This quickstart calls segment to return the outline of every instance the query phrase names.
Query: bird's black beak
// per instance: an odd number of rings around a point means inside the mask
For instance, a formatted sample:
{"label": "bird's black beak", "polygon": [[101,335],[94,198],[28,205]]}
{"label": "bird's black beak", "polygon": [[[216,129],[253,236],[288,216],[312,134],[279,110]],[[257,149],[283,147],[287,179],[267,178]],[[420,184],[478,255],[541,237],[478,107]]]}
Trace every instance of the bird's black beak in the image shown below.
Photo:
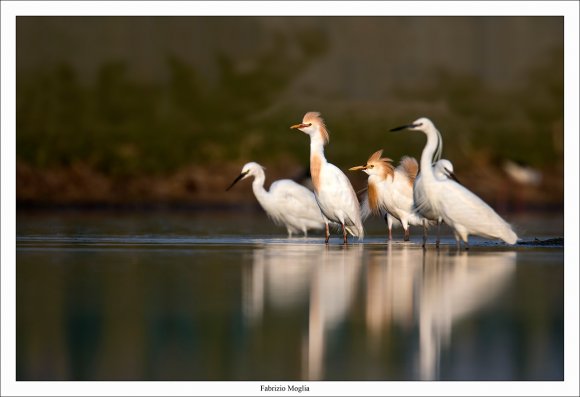
{"label": "bird's black beak", "polygon": [[445,171],[448,176],[456,182],[460,184],[462,183],[458,180],[458,179],[455,174],[446,168],[444,168]]}
{"label": "bird's black beak", "polygon": [[231,184],[226,190],[227,191],[228,191],[240,180],[248,174],[248,172],[242,172]]}
{"label": "bird's black beak", "polygon": [[414,128],[421,126],[421,123],[417,123],[419,124],[415,124],[405,125],[401,126],[390,129],[390,132],[401,131],[399,130]]}

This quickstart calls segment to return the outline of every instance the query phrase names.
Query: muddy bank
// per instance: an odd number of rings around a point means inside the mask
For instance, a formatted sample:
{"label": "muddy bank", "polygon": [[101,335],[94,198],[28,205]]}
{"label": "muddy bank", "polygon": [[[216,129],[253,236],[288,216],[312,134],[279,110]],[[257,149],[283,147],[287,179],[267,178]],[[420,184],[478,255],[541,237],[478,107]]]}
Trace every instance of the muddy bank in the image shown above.
{"label": "muddy bank", "polygon": [[[240,205],[251,206],[256,204],[249,180],[241,182],[233,189],[227,192],[225,190],[241,170],[241,164],[190,165],[169,174],[157,175],[113,176],[107,175],[81,163],[66,167],[39,169],[22,162],[17,162],[16,198],[19,208],[41,206],[175,206],[234,207]],[[539,186],[525,186],[511,180],[500,171],[487,168],[478,168],[469,172],[459,171],[458,175],[463,184],[472,190],[500,212],[559,210],[563,208],[563,180],[545,178]],[[278,179],[289,178],[309,186],[307,169],[297,164],[268,165],[266,172],[267,176],[266,187]],[[348,174],[356,190],[365,188],[366,180],[363,175]]]}
{"label": "muddy bank", "polygon": [[[233,206],[237,204],[251,204],[255,202],[251,188],[251,181],[245,181],[228,192],[224,191],[241,170],[241,164],[227,164],[208,166],[191,165],[169,174],[158,175],[110,176],[93,169],[85,164],[75,164],[71,166],[47,169],[38,169],[23,163],[17,163],[16,201],[20,207],[35,206],[136,206],[153,206],[157,205],[180,206]],[[305,171],[299,167],[293,166],[284,172],[278,168],[267,168],[267,185],[276,179],[294,175],[297,182]]]}

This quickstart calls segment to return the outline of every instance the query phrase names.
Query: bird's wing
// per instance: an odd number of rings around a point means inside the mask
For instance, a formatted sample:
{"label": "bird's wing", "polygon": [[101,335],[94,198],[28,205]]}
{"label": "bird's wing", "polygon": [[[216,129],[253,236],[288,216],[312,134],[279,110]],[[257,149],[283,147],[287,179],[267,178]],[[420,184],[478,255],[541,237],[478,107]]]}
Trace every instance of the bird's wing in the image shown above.
{"label": "bird's wing", "polygon": [[406,174],[401,172],[396,172],[393,181],[391,188],[390,186],[393,204],[398,208],[407,212],[411,211],[413,206],[413,187],[408,178]]}
{"label": "bird's wing", "polygon": [[493,209],[480,198],[468,189],[452,180],[439,183],[438,194],[440,197],[442,210],[448,219],[450,224],[460,224],[467,228],[471,234],[477,234],[492,237],[497,237],[496,231],[502,230],[510,227]]}
{"label": "bird's wing", "polygon": [[411,182],[413,184],[417,176],[419,168],[419,164],[415,158],[408,156],[403,156],[400,162],[400,165],[395,169],[404,173]]}
{"label": "bird's wing", "polygon": [[[362,226],[360,216],[360,205],[355,192],[347,176],[337,167],[330,163],[328,163],[322,170],[323,174],[321,178],[321,185],[319,193],[323,193],[327,198],[341,208],[346,217],[345,222],[352,225],[357,225],[362,231]],[[324,205],[320,203],[324,213],[325,212]]]}
{"label": "bird's wing", "polygon": [[288,217],[323,223],[323,218],[315,198],[314,193],[305,187],[291,180],[278,180],[272,184],[270,188],[270,193],[275,201],[278,203],[277,208],[280,208],[280,217]]}
{"label": "bird's wing", "polygon": [[426,194],[424,187],[422,183],[421,173],[420,172],[414,182],[413,191],[413,207],[416,213],[426,218],[431,220],[435,220],[439,216],[431,205]]}
{"label": "bird's wing", "polygon": [[364,222],[369,216],[370,216],[372,212],[370,206],[368,197],[368,193],[369,192],[365,191],[360,198],[361,213],[361,217]]}

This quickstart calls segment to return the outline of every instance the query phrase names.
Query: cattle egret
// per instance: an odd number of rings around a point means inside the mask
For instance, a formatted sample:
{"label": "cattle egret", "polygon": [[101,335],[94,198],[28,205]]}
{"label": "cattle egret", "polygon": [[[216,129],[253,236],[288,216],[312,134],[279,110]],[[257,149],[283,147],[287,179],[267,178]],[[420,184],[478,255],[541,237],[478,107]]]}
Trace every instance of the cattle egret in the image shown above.
{"label": "cattle egret", "polygon": [[[368,188],[365,188],[360,200],[361,212],[361,218],[364,223],[368,217],[373,214],[373,210],[371,208],[369,203],[368,192]],[[388,226],[388,229],[396,228],[402,225],[399,220],[395,218],[384,209],[379,208],[379,214],[385,221]]]}
{"label": "cattle egret", "polygon": [[253,176],[252,188],[256,198],[269,217],[273,220],[275,224],[286,227],[289,238],[294,233],[302,232],[306,238],[308,230],[319,230],[325,228],[325,223],[313,193],[305,187],[291,180],[287,179],[279,180],[272,183],[268,192],[264,189],[265,176],[264,169],[260,164],[253,162],[249,162],[243,166],[241,173],[226,190],[230,189],[239,181],[247,178]]}
{"label": "cattle egret", "polygon": [[368,203],[371,211],[376,215],[380,214],[382,209],[387,212],[386,220],[388,227],[389,240],[392,240],[392,229],[393,217],[402,223],[404,231],[404,240],[409,241],[409,225],[423,225],[423,218],[416,213],[413,208],[413,186],[418,170],[418,163],[413,157],[404,156],[401,160],[399,166],[395,168],[391,163],[391,158],[381,158],[383,150],[379,150],[371,155],[364,166],[357,166],[350,168],[351,171],[360,170],[368,174]]}
{"label": "cattle egret", "polygon": [[424,132],[427,136],[427,142],[423,150],[421,158],[421,176],[415,187],[415,205],[421,214],[429,212],[442,220],[453,229],[458,246],[460,245],[460,240],[464,242],[466,249],[468,249],[468,236],[472,234],[487,238],[500,239],[509,244],[515,244],[519,238],[508,223],[503,220],[493,209],[477,196],[466,188],[452,179],[446,178],[437,178],[432,167],[433,159],[439,160],[442,149],[442,139],[440,133],[428,118],[420,118],[411,124],[391,129],[392,132],[404,129]]}
{"label": "cattle egret", "polygon": [[339,223],[342,227],[343,241],[347,244],[347,233],[358,237],[361,241],[365,235],[361,220],[360,207],[356,194],[349,180],[343,172],[333,164],[328,163],[324,155],[324,145],[329,142],[329,134],[319,112],[307,112],[304,117],[302,123],[289,127],[302,131],[310,136],[310,169],[316,200],[326,220],[326,237],[325,241],[327,244],[330,236],[328,225],[328,221]]}

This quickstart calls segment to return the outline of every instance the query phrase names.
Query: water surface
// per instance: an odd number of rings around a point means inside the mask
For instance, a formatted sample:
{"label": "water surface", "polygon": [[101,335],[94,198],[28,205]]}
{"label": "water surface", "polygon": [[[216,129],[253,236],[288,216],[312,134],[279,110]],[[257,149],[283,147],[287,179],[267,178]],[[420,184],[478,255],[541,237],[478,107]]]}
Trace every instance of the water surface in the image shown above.
{"label": "water surface", "polygon": [[[395,231],[395,240],[387,244],[383,223],[369,222],[364,242],[343,246],[337,234],[326,247],[321,234],[289,239],[261,213],[211,212],[25,212],[17,214],[17,380],[563,380],[564,334],[564,258],[562,245],[512,246],[472,237],[470,251],[458,251],[447,229],[440,248],[421,249],[420,231],[415,229],[410,242],[402,243],[400,230]],[[510,218],[523,240],[563,237],[563,216],[523,216]]]}

